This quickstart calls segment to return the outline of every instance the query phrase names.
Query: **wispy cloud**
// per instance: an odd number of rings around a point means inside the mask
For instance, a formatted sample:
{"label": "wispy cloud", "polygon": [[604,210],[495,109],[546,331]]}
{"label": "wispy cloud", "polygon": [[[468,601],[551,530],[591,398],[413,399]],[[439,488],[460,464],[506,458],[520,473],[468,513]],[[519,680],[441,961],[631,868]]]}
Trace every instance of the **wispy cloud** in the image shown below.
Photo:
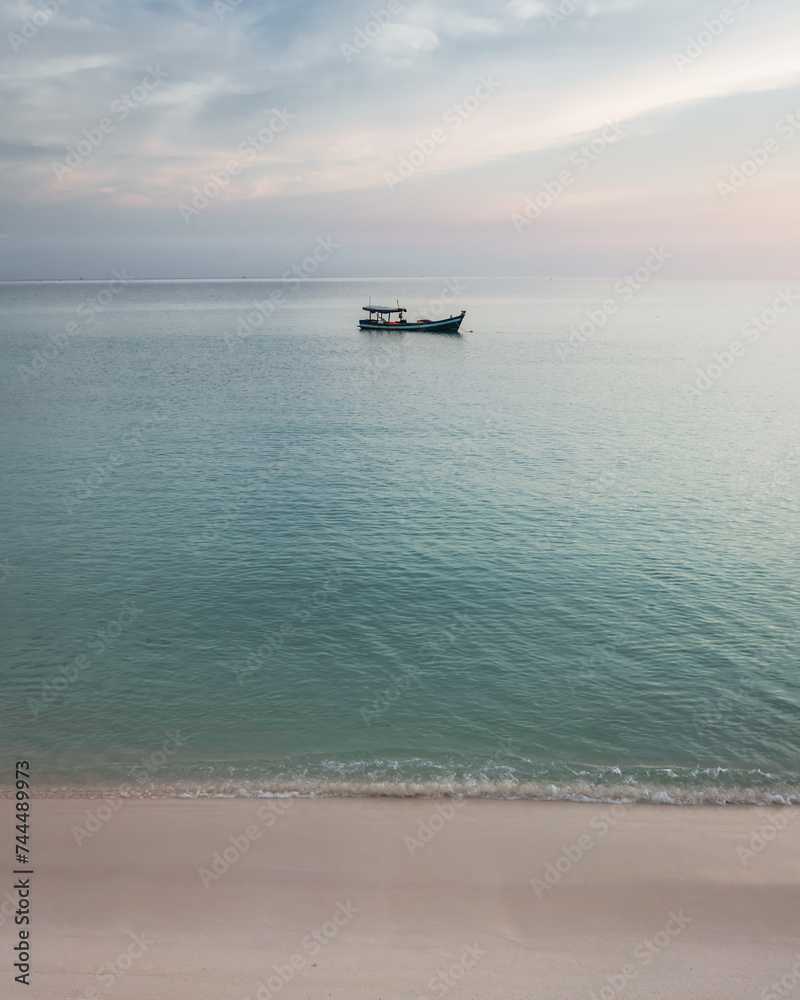
{"label": "wispy cloud", "polygon": [[[644,242],[657,210],[647,199],[663,199],[662,181],[675,196],[678,183],[698,188],[759,134],[752,112],[752,95],[764,95],[764,108],[791,104],[800,83],[800,10],[789,0],[757,5],[731,0],[735,18],[686,67],[676,68],[675,53],[684,53],[722,7],[683,0],[660,5],[636,0],[587,0],[556,26],[548,17],[560,4],[532,0],[402,3],[354,60],[342,59],[341,44],[374,15],[360,4],[331,5],[311,0],[291,6],[242,0],[221,18],[212,3],[128,5],[71,0],[46,20],[35,3],[4,7],[0,21],[7,49],[0,89],[3,122],[0,149],[7,212],[19,218],[52,204],[79,203],[87,226],[107,224],[117,209],[146,211],[154,234],[163,232],[187,189],[237,155],[237,149],[280,108],[293,115],[292,125],[248,160],[203,221],[209,232],[232,223],[234,205],[258,206],[280,218],[305,217],[303,198],[338,197],[343,225],[364,211],[374,219],[376,234],[396,210],[385,192],[384,173],[442,123],[448,110],[472,92],[481,74],[493,74],[502,84],[489,103],[446,137],[402,188],[408,210],[429,216],[437,178],[467,195],[459,215],[439,221],[452,232],[452,248],[463,246],[458,221],[465,214],[502,222],[547,158],[556,158],[612,118],[627,122],[632,137],[581,191],[575,190],[552,217],[551,226],[588,198],[596,207],[636,203]],[[52,165],[134,87],[155,63],[170,76],[114,129],[73,174],[57,177]],[[729,244],[735,215],[771,185],[774,207],[784,191],[796,153],[787,146],[784,156],[724,218],[719,242]],[[718,108],[712,130],[697,141],[691,126],[700,107]],[[668,148],[672,181],[642,150]],[[762,213],[762,225],[784,226],[777,207]],[[717,205],[702,209],[710,227],[721,225]],[[672,137],[667,143],[644,143],[654,128]],[[117,220],[113,228],[121,245],[131,231]],[[585,235],[602,251],[602,233]]]}

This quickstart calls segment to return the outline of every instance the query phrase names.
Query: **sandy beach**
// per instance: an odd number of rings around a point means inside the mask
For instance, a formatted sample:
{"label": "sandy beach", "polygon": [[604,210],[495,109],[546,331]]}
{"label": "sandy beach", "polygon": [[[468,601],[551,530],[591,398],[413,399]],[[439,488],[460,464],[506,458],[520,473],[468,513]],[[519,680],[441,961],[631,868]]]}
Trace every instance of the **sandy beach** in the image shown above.
{"label": "sandy beach", "polygon": [[[424,997],[483,998],[696,998],[704,1000],[789,996],[800,983],[798,920],[800,913],[800,811],[786,808],[630,806],[478,800],[329,799],[34,800],[31,818],[33,873],[31,880],[31,986],[23,995],[43,1000],[114,998],[249,1000],[278,997],[389,1000]],[[17,938],[7,894],[3,904],[2,941],[6,955]],[[3,831],[12,830],[11,802],[2,802]]]}

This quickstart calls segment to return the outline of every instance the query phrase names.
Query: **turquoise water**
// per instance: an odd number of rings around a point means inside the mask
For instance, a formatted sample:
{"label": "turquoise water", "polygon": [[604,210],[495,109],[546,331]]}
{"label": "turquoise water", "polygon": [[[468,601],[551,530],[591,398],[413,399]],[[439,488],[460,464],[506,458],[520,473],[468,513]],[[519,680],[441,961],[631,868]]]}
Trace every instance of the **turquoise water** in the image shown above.
{"label": "turquoise water", "polygon": [[[3,755],[31,760],[40,792],[124,786],[126,794],[436,793],[680,801],[800,801],[799,560],[800,443],[798,305],[766,315],[787,283],[653,280],[629,294],[607,280],[462,279],[451,309],[443,278],[398,281],[44,282],[0,285],[2,376],[0,591],[3,639]],[[412,306],[411,318],[468,310],[461,337],[359,333],[355,322],[368,298]],[[605,299],[618,307],[602,326],[587,318]],[[762,318],[758,339],[740,332],[752,314]],[[279,290],[278,308],[256,306]],[[584,323],[584,343],[569,332]]]}

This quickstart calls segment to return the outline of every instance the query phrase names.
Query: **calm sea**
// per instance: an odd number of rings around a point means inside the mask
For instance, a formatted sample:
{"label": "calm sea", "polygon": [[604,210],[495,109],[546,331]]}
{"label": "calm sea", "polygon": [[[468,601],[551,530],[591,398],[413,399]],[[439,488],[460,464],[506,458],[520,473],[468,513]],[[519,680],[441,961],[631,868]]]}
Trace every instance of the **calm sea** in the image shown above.
{"label": "calm sea", "polygon": [[[562,280],[524,279],[149,282],[106,280],[0,284],[2,380],[0,580],[4,759],[30,759],[39,792],[122,787],[125,794],[434,793],[665,801],[800,801],[800,406],[800,288],[779,282]],[[357,321],[368,300],[411,306],[410,319],[467,309],[461,336],[359,333]]]}

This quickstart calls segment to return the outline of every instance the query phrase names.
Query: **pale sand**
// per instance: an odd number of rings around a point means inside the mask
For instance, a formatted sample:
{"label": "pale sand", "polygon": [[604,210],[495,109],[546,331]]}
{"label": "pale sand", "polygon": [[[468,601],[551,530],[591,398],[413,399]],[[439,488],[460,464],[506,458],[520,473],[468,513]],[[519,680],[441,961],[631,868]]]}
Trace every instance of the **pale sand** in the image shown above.
{"label": "pale sand", "polygon": [[[2,995],[59,1000],[97,996],[175,1000],[254,1000],[260,983],[279,985],[274,965],[290,980],[275,993],[267,986],[259,997],[391,1000],[398,998],[575,998],[606,997],[723,1000],[760,998],[770,983],[800,970],[800,809],[631,805],[603,836],[599,818],[608,805],[468,800],[413,857],[405,843],[450,800],[296,799],[270,826],[256,812],[269,800],[128,800],[79,847],[73,832],[101,802],[76,799],[33,801],[32,986],[16,986],[4,958]],[[224,874],[205,889],[198,872],[250,825],[261,834]],[[530,883],[586,835],[594,845],[540,898]],[[736,852],[759,830],[774,836],[745,864]],[[16,929],[6,917],[0,930],[3,955],[9,956]],[[4,844],[13,826],[10,801],[0,807]],[[120,960],[131,968],[98,980],[100,966]],[[450,968],[455,978],[430,980]],[[325,945],[314,945],[313,931],[321,932]]]}

